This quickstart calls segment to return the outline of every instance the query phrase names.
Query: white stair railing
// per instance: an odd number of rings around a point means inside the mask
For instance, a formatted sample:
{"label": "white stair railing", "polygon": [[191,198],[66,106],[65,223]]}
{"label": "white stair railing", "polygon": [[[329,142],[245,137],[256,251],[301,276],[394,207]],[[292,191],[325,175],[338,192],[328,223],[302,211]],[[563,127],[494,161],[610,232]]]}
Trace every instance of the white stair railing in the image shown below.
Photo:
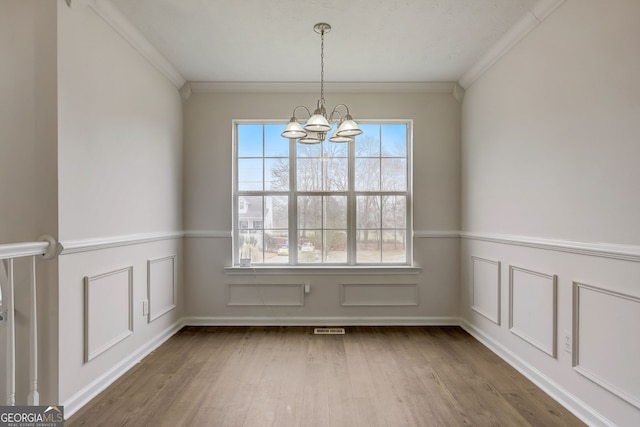
{"label": "white stair railing", "polygon": [[16,387],[15,382],[15,320],[14,297],[13,292],[14,288],[13,265],[13,258],[1,263],[0,268],[0,285],[2,288],[2,316],[3,320],[6,324],[6,330],[4,335],[6,338],[5,352],[6,395],[6,404],[10,406],[15,405],[15,391]]}
{"label": "white stair railing", "polygon": [[38,344],[37,323],[36,258],[52,259],[58,254],[58,246],[54,238],[50,236],[43,236],[41,242],[34,242],[7,244],[0,244],[0,326],[5,328],[5,345],[1,346],[5,349],[6,399],[6,406],[16,406],[16,349],[15,326],[15,274],[14,259],[29,257],[29,318],[29,393],[27,399],[28,405],[39,405],[37,358]]}

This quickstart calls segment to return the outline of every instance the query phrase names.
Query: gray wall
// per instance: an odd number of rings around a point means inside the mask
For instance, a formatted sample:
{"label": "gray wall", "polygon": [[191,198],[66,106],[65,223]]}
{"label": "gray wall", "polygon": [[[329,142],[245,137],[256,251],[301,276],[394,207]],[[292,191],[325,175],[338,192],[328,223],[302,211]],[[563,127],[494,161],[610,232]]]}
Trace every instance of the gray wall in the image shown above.
{"label": "gray wall", "polygon": [[[71,9],[63,1],[13,1],[0,3],[1,96],[0,101],[0,243],[36,240],[42,233],[54,234],[66,249],[55,261],[39,261],[38,291],[40,398],[43,403],[65,404],[68,416],[89,397],[174,332],[182,320],[182,103],[177,89],[87,5],[77,1]],[[16,300],[18,353],[28,355],[26,318],[28,313],[27,272],[18,262]],[[27,357],[18,358],[17,404],[25,404],[28,391]],[[150,316],[142,314],[145,299],[150,303]]]}
{"label": "gray wall", "polygon": [[[57,199],[57,131],[56,86],[57,70],[56,47],[56,3],[33,0],[17,1],[0,2],[0,94],[0,203],[0,243],[35,241],[44,233],[57,237],[58,222]],[[41,376],[40,393],[44,399],[56,397],[57,366],[57,291],[56,287],[57,263],[53,261],[39,261],[38,265],[39,327],[43,345],[39,350],[40,371],[52,374]],[[15,302],[19,314],[16,318],[17,346],[19,354],[26,354],[28,347],[28,325],[26,319],[29,312],[28,265],[22,260],[16,264],[16,279]],[[25,403],[29,385],[27,380],[17,382],[17,403]],[[27,358],[19,357],[17,361],[17,374],[20,379],[28,379]]]}
{"label": "gray wall", "polygon": [[[183,316],[182,275],[182,104],[177,88],[89,6],[78,2],[70,9],[63,0],[58,2],[57,41],[58,78],[58,172],[59,238],[64,249],[59,258],[59,298],[58,309],[60,358],[59,363],[58,402],[65,405],[68,415],[79,408],[94,393],[103,388],[176,330]],[[145,300],[149,305],[149,315],[142,312]]]}
{"label": "gray wall", "polygon": [[640,3],[633,1],[567,0],[558,10],[518,44],[466,91],[463,104],[462,185],[462,315],[472,330],[555,393],[562,400],[581,411],[590,407],[592,424],[634,425],[640,417],[640,378],[637,363],[640,342],[637,338],[640,321],[640,252],[637,247],[640,240],[640,168],[636,167],[640,152],[640,114],[639,91],[640,59],[637,42],[640,38]]}
{"label": "gray wall", "polygon": [[[328,105],[347,102],[354,117],[370,119],[412,119],[414,144],[414,229],[427,237],[416,239],[414,247],[415,263],[423,268],[418,275],[381,275],[370,270],[356,276],[353,272],[313,272],[302,275],[289,272],[285,275],[247,274],[239,276],[225,274],[224,268],[231,266],[232,193],[232,120],[237,119],[277,119],[286,121],[296,105],[314,105],[317,94],[301,93],[215,93],[194,93],[185,105],[185,229],[190,237],[184,242],[187,260],[185,280],[189,321],[202,324],[247,323],[344,323],[365,322],[380,323],[382,319],[399,323],[450,322],[458,313],[458,239],[432,237],[437,232],[459,229],[460,123],[460,103],[449,93],[330,93],[326,95]],[[229,284],[248,285],[256,283],[286,284],[305,283],[311,284],[311,293],[304,297],[304,308],[228,306]],[[341,305],[341,286],[346,283],[376,283],[381,296],[379,306],[349,307]],[[398,306],[396,284],[413,285],[411,306]],[[255,295],[256,300],[270,295]]]}

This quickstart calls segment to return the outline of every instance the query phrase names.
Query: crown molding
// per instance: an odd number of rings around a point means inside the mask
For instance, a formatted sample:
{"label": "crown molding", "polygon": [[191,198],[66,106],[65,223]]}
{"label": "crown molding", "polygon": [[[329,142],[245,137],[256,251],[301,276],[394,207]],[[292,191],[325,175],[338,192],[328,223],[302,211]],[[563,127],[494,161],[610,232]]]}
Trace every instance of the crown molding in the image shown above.
{"label": "crown molding", "polygon": [[[90,7],[172,83],[179,91],[184,103],[193,93],[301,93],[317,91],[317,82],[187,82],[175,67],[161,55],[141,33],[120,12],[109,0],[64,0],[70,9],[85,5]],[[540,0],[508,31],[456,82],[330,82],[325,93],[451,93],[458,101],[462,101],[464,90],[470,86],[490,68],[516,44],[557,9],[566,0]]]}
{"label": "crown molding", "polygon": [[530,11],[537,19],[541,22],[554,12],[565,0],[540,0],[535,4],[534,4]]}
{"label": "crown molding", "polygon": [[467,89],[521,40],[541,23],[557,9],[566,0],[539,0],[531,9],[527,11],[523,17],[509,30],[468,70],[463,75],[458,82],[463,88]]}
{"label": "crown molding", "polygon": [[[325,82],[325,93],[455,93],[456,82]],[[319,82],[187,82],[190,93],[300,93],[317,92],[319,88]]]}
{"label": "crown molding", "polygon": [[86,6],[89,0],[65,0],[66,3],[68,7],[72,9],[81,6]]}
{"label": "crown molding", "polygon": [[179,90],[180,95],[183,103],[187,101],[191,96],[192,95],[192,91],[191,86],[189,82],[186,82]]}
{"label": "crown molding", "polygon": [[452,93],[454,97],[458,102],[462,102],[463,98],[464,98],[465,90],[457,81],[454,85]]}
{"label": "crown molding", "polygon": [[133,47],[152,65],[161,73],[178,89],[182,88],[186,81],[182,75],[160,54],[133,24],[125,18],[123,14],[112,4],[110,0],[66,0],[69,7],[74,8],[77,1],[80,5],[86,3],[101,18],[107,23]]}

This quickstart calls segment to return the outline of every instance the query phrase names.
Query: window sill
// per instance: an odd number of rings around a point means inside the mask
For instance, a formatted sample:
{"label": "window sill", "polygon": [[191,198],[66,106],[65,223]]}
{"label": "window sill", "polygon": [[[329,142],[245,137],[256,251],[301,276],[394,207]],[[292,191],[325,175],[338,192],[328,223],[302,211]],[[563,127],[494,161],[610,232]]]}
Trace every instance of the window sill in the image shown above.
{"label": "window sill", "polygon": [[246,267],[235,266],[231,267],[224,267],[225,275],[327,275],[416,275],[422,273],[422,268],[414,266],[310,266],[258,266]]}

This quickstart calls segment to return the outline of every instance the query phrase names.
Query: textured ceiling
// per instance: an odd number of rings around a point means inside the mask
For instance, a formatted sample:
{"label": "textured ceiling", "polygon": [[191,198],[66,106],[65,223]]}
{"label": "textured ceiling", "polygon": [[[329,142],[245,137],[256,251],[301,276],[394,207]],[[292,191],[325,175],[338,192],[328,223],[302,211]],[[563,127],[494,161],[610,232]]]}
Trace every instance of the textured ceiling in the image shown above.
{"label": "textured ceiling", "polygon": [[325,37],[325,80],[351,82],[419,82],[456,81],[508,30],[535,4],[536,0],[238,0],[229,1],[208,0],[110,0],[122,13],[188,81],[261,82],[301,82],[318,80],[320,65],[320,36],[313,31],[314,23],[328,22],[333,28]]}

